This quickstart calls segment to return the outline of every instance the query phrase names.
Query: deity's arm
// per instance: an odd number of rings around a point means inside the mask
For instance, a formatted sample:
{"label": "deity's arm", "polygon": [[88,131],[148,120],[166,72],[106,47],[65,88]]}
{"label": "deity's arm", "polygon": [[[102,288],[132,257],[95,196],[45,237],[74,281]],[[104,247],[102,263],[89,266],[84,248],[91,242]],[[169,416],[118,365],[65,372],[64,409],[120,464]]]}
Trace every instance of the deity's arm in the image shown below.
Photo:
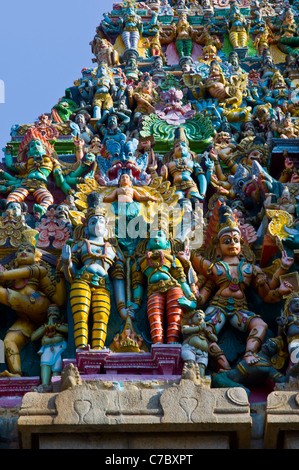
{"label": "deity's arm", "polygon": [[68,178],[64,176],[61,168],[59,164],[55,164],[53,171],[53,174],[55,182],[58,187],[62,189],[63,192],[67,195],[71,194],[75,191],[71,188],[70,184],[75,185],[76,183],[76,178],[72,180],[71,176]]}
{"label": "deity's arm", "polygon": [[144,195],[140,193],[136,190],[134,188],[133,192],[134,200],[138,201],[139,202],[145,202],[152,201],[154,202],[159,200],[159,199],[154,197],[154,196],[144,194]]}
{"label": "deity's arm", "polygon": [[35,330],[31,336],[31,341],[35,341],[39,339],[44,335],[46,331],[46,326],[44,325],[46,324],[42,325],[36,330]]}
{"label": "deity's arm", "polygon": [[72,283],[74,279],[81,264],[81,260],[79,250],[79,245],[78,243],[74,245],[72,249],[71,249],[69,245],[65,245],[62,249],[62,261],[63,265],[62,268],[65,278],[69,281],[67,282]]}
{"label": "deity's arm", "polygon": [[66,295],[66,288],[65,279],[63,274],[57,265],[55,280],[55,284],[53,286],[53,282],[48,275],[44,276],[40,281],[40,287],[43,293],[50,299],[52,303],[57,305],[60,307],[64,305],[66,301],[67,296]]}
{"label": "deity's arm", "polygon": [[[276,303],[282,300],[285,293],[289,293],[293,290],[288,288],[284,283],[280,284],[277,288],[271,288],[269,282],[265,273],[257,266],[253,266],[253,281],[252,283],[257,292],[259,296],[264,302],[269,303]],[[270,284],[273,285],[273,283]]]}
{"label": "deity's arm", "polygon": [[194,164],[194,173],[196,177],[198,182],[200,195],[203,197],[205,196],[207,189],[208,181],[207,183],[207,178],[199,164]]}
{"label": "deity's arm", "polygon": [[112,278],[114,289],[115,302],[119,313],[122,318],[126,318],[126,304],[125,281],[125,271],[123,255],[118,251],[117,251],[115,260],[113,265],[109,273],[111,278]]}
{"label": "deity's arm", "polygon": [[5,164],[8,170],[12,171],[17,172],[19,171],[18,167],[14,162],[13,164],[13,159],[10,146],[6,146],[6,147],[7,148],[3,149],[5,153]]}
{"label": "deity's arm", "polygon": [[110,203],[116,201],[118,197],[118,193],[119,189],[115,189],[110,195],[107,195],[103,198],[103,202],[108,203]]}
{"label": "deity's arm", "polygon": [[133,306],[134,310],[135,310],[139,309],[142,303],[142,299],[144,291],[144,287],[142,286],[146,285],[147,281],[146,277],[141,271],[139,263],[139,262],[138,258],[133,265],[132,268],[132,283],[133,301],[134,305]]}
{"label": "deity's arm", "polygon": [[21,279],[28,279],[35,278],[39,279],[41,277],[46,274],[46,269],[42,267],[35,264],[33,265],[26,266],[1,272],[0,273],[0,282],[2,282]]}

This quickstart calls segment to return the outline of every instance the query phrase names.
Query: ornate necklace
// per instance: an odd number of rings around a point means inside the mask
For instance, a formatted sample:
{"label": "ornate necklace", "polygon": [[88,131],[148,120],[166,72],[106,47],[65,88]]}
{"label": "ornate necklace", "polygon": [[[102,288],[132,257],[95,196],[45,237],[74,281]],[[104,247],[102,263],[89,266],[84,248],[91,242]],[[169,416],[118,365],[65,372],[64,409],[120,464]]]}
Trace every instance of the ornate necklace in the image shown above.
{"label": "ornate necklace", "polygon": [[[164,265],[165,258],[162,250],[158,250],[160,251],[150,252],[148,252],[147,255],[147,259],[149,266],[156,268],[158,268]],[[156,256],[158,253],[160,256],[160,261],[154,262],[153,262],[151,258]]]}
{"label": "ornate necklace", "polygon": [[242,267],[244,263],[244,259],[243,261],[242,259],[238,265],[237,269],[239,276],[238,278],[232,276],[230,272],[230,269],[228,264],[222,261],[221,262],[221,263],[225,269],[227,277],[231,284],[229,285],[229,289],[234,292],[238,291],[239,289],[239,285],[244,279],[243,270],[242,272]]}
{"label": "ornate necklace", "polygon": [[[103,253],[99,254],[92,252],[89,240],[86,239],[85,242],[86,242],[87,250],[89,254],[97,259],[107,258],[107,248],[108,244],[106,241],[104,245],[104,249]],[[92,242],[96,245],[100,246],[102,245],[98,245],[96,242]],[[100,251],[102,250],[97,250]]]}

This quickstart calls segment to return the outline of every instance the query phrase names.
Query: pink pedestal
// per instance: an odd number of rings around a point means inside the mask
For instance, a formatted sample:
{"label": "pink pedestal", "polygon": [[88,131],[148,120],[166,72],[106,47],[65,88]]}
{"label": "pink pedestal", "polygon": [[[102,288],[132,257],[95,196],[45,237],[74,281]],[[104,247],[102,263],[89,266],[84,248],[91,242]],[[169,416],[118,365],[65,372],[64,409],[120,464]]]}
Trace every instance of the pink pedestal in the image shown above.
{"label": "pink pedestal", "polygon": [[174,379],[181,374],[183,364],[181,358],[181,345],[177,344],[157,344],[152,346],[150,353],[116,353],[112,352],[108,349],[99,350],[93,350],[88,348],[82,349],[76,351],[76,359],[63,361],[64,368],[70,362],[76,365],[82,378],[87,375],[103,375],[106,380],[113,376],[113,377],[121,375],[123,380],[124,376],[128,379],[137,376],[141,379],[146,377],[153,378],[158,376],[162,376],[166,379]]}
{"label": "pink pedestal", "polygon": [[12,407],[21,405],[22,397],[28,392],[32,391],[32,389],[40,384],[40,377],[0,377],[0,407]]}

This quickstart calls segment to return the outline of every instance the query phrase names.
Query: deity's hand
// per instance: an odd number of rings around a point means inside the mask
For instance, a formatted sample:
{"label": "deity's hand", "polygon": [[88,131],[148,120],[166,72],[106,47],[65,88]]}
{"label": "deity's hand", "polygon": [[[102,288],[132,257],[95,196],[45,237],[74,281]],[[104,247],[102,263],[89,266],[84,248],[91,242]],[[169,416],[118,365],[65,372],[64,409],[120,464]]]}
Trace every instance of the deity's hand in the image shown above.
{"label": "deity's hand", "polygon": [[212,160],[214,162],[218,161],[218,155],[215,149],[216,148],[212,148],[209,153],[209,157],[211,161]]}
{"label": "deity's hand", "polygon": [[283,281],[280,286],[279,285],[278,292],[279,292],[281,296],[286,296],[292,293],[294,289],[292,285],[292,284],[287,281]]}
{"label": "deity's hand", "polygon": [[287,157],[286,159],[285,157],[285,163],[284,161],[285,167],[285,168],[289,169],[293,168],[294,164],[292,160],[291,159]]}
{"label": "deity's hand", "polygon": [[210,158],[206,158],[205,160],[205,164],[206,166],[209,170],[213,170],[214,168],[214,160],[213,162]]}
{"label": "deity's hand", "polygon": [[190,252],[188,248],[183,251],[178,252],[177,255],[177,256],[179,259],[183,264],[183,265],[188,264],[190,264]]}
{"label": "deity's hand", "polygon": [[294,258],[288,257],[288,255],[286,251],[282,251],[281,261],[282,267],[288,270],[289,270],[291,266],[292,266],[294,262]]}
{"label": "deity's hand", "polygon": [[178,302],[180,306],[184,307],[188,310],[195,310],[197,306],[196,302],[194,301],[189,300],[185,297],[182,297],[178,299]]}
{"label": "deity's hand", "polygon": [[71,261],[71,248],[70,246],[66,244],[62,249],[62,261],[64,265],[69,265]]}
{"label": "deity's hand", "polygon": [[7,145],[6,147],[1,150],[6,154],[9,155],[12,153],[12,147],[11,145]]}
{"label": "deity's hand", "polygon": [[135,311],[132,306],[128,308],[124,308],[120,309],[119,313],[122,318],[122,319],[126,319],[128,316],[132,319],[136,318],[135,317]]}

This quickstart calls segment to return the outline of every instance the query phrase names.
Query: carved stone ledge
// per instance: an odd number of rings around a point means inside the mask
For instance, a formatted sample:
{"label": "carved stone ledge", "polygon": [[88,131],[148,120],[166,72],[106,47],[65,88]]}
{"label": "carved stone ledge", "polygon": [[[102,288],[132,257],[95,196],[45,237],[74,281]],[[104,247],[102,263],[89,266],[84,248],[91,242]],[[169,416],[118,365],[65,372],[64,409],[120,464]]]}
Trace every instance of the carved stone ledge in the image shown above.
{"label": "carved stone ledge", "polygon": [[250,408],[246,393],[242,388],[224,389],[209,389],[203,384],[199,385],[190,380],[181,380],[180,382],[162,381],[124,382],[94,381],[71,386],[58,393],[29,393],[24,396],[18,422],[23,448],[49,448],[55,444],[55,448],[144,448],[148,449],[169,448],[180,448],[183,440],[185,448],[248,448],[250,443],[251,421]]}
{"label": "carved stone ledge", "polygon": [[298,391],[273,391],[268,397],[267,401],[265,427],[264,440],[264,445],[265,449],[290,448],[290,447],[299,449],[299,392]]}

